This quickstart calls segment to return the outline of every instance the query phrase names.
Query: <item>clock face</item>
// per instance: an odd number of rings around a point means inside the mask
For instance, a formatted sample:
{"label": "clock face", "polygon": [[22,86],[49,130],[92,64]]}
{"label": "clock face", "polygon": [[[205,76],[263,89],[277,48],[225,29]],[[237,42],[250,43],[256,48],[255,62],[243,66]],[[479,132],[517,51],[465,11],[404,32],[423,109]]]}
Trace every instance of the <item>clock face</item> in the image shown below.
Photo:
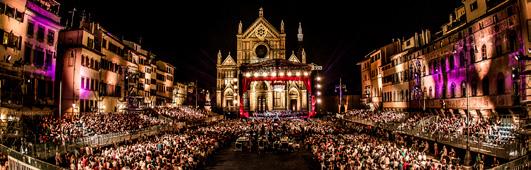
{"label": "clock face", "polygon": [[256,47],[255,52],[257,57],[260,58],[265,58],[267,55],[268,50],[266,46],[264,45],[260,45]]}

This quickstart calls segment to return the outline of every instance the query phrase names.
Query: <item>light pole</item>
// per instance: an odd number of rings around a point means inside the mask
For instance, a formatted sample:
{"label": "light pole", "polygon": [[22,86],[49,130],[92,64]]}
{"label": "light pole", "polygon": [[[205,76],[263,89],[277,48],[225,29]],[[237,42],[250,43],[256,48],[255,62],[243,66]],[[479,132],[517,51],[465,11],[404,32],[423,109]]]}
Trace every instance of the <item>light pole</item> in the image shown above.
{"label": "light pole", "polygon": [[342,109],[341,109],[343,104],[342,101],[343,92],[346,91],[344,92],[348,91],[346,89],[346,85],[342,83],[342,78],[340,78],[339,84],[340,85],[336,86],[335,92],[338,92],[339,90],[339,101],[338,112],[341,113],[342,113]]}
{"label": "light pole", "polygon": [[317,83],[316,84],[317,88],[316,95],[317,95],[316,104],[317,105],[316,107],[317,111],[319,107],[322,102],[321,95],[322,95],[321,92],[321,86],[320,82],[322,78],[318,75],[317,75],[315,79]]}

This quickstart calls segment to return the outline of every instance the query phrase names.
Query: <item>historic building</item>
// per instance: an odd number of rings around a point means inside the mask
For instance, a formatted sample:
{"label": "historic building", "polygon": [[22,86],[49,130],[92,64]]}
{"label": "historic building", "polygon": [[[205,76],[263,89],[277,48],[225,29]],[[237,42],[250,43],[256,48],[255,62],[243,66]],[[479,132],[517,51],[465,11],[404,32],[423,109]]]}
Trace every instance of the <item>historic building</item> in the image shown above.
{"label": "historic building", "polygon": [[530,30],[531,2],[520,0],[464,0],[462,6],[455,9],[453,13],[449,15],[449,22],[443,25],[439,31],[432,35],[429,30],[424,30],[420,33],[416,33],[408,39],[399,39],[392,42],[397,49],[383,55],[379,55],[386,46],[373,51],[357,64],[361,66],[362,100],[370,106],[376,105],[375,109],[383,109],[404,110],[413,109],[438,112],[449,112],[465,116],[467,109],[474,118],[482,119],[494,116],[500,116],[517,122],[519,117],[509,116],[525,113],[522,109],[529,104],[531,98],[530,91],[528,70],[531,41]]}
{"label": "historic building", "polygon": [[42,0],[38,1],[28,0],[5,0],[0,3],[0,45],[0,113],[2,118],[7,114],[12,114],[16,112],[26,114],[37,114],[41,113],[48,114],[53,112],[56,105],[56,90],[53,88],[57,85],[56,78],[56,59],[58,32],[63,28],[60,24],[59,10],[60,4],[54,0]]}
{"label": "historic building", "polygon": [[173,106],[181,106],[186,103],[185,102],[187,97],[187,92],[188,92],[187,88],[188,88],[187,84],[178,82],[177,81],[174,85],[173,92]]}
{"label": "historic building", "polygon": [[121,39],[109,32],[96,22],[87,21],[82,13],[78,23],[70,23],[68,28],[60,32],[61,57],[60,67],[62,68],[58,74],[62,77],[61,89],[61,112],[66,113],[101,112],[116,112],[126,109],[139,109],[162,105],[171,104],[173,84],[173,65],[162,61],[155,61],[155,55],[142,47],[139,43]]}
{"label": "historic building", "polygon": [[173,90],[174,86],[173,84],[174,78],[173,78],[175,67],[169,63],[159,60],[155,62],[157,67],[156,73],[157,71],[156,80],[156,105],[158,106],[169,105],[173,103]]}
{"label": "historic building", "polygon": [[286,36],[284,28],[284,22],[280,21],[280,31],[265,19],[263,9],[260,8],[258,17],[248,28],[244,30],[242,23],[239,23],[236,38],[236,55],[235,59],[229,52],[224,58],[221,51],[218,52],[217,59],[217,74],[216,103],[217,107],[227,111],[239,112],[241,116],[245,117],[249,116],[249,112],[282,111],[287,111],[308,112],[311,116],[314,112],[315,99],[312,92],[312,64],[306,64],[306,52],[302,46],[303,40],[303,36],[301,22],[299,25],[297,37],[299,47],[288,54],[286,52]]}

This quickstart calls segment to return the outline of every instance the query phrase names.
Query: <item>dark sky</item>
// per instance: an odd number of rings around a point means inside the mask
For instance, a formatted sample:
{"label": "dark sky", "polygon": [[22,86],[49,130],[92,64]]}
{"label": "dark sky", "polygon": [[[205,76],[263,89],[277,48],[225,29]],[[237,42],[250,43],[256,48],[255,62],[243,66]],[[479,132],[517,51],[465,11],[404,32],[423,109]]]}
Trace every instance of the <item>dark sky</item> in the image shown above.
{"label": "dark sky", "polygon": [[298,22],[303,22],[304,44],[308,57],[308,63],[312,62],[323,66],[323,72],[326,82],[325,86],[329,89],[329,95],[334,95],[332,90],[341,76],[346,81],[349,93],[360,94],[360,74],[356,62],[372,50],[388,43],[394,38],[408,37],[416,31],[427,28],[433,32],[437,31],[442,24],[448,20],[448,15],[460,4],[460,0],[397,0],[367,1],[344,1],[328,0],[324,1],[282,0],[271,1],[263,0],[229,0],[207,1],[202,0],[186,1],[164,1],[158,0],[142,1],[120,0],[61,0],[63,12],[69,10],[73,7],[84,9],[88,12],[107,29],[116,35],[137,41],[141,35],[143,42],[143,46],[157,54],[159,58],[171,62],[177,67],[175,77],[179,81],[194,81],[198,79],[201,86],[211,89],[215,87],[215,71],[216,56],[218,49],[222,49],[224,57],[229,50],[234,54],[236,49],[235,42],[238,23],[241,19],[245,30],[258,16],[258,8],[263,5],[264,15],[270,23],[279,28],[280,20],[284,19],[287,36],[287,53],[295,48]]}

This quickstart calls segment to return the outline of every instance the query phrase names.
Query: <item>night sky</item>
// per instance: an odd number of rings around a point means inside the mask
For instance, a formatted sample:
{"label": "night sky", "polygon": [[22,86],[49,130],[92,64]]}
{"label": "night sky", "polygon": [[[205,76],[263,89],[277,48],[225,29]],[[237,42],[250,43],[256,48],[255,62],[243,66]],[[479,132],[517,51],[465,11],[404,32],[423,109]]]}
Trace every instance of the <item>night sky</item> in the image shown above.
{"label": "night sky", "polygon": [[[83,9],[115,35],[130,40],[137,41],[142,37],[142,45],[156,54],[160,58],[173,64],[177,67],[175,77],[176,81],[199,81],[200,86],[210,89],[215,89],[215,65],[218,50],[222,50],[224,58],[229,50],[235,58],[237,24],[241,19],[245,30],[258,16],[258,10],[261,5],[264,9],[264,15],[270,23],[279,28],[281,19],[285,21],[285,28],[287,35],[287,54],[291,54],[291,50],[296,49],[296,38],[298,22],[302,22],[304,37],[304,45],[308,58],[308,63],[315,63],[323,66],[323,72],[328,90],[324,95],[334,95],[333,87],[338,83],[340,76],[346,82],[349,93],[360,94],[360,72],[356,62],[361,60],[367,53],[390,42],[394,38],[410,37],[416,31],[428,28],[434,33],[439,30],[440,26],[447,21],[451,12],[460,4],[460,0],[400,0],[366,1],[337,1],[333,0],[321,1],[283,0],[271,1],[255,0],[191,1],[170,1],[146,1],[112,0],[113,4],[109,3],[110,0],[59,0],[65,17],[70,17],[65,12],[73,7]],[[175,3],[182,3],[177,5],[171,5]]]}

